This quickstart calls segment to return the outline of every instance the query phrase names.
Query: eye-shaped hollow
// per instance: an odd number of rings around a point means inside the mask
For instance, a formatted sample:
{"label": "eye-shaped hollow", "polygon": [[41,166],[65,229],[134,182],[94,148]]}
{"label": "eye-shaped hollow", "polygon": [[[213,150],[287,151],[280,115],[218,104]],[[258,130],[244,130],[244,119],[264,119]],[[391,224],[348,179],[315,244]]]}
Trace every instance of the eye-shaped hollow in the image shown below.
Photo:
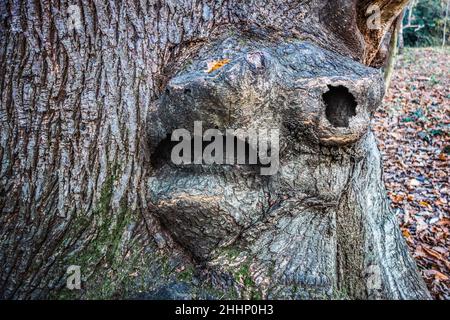
{"label": "eye-shaped hollow", "polygon": [[341,85],[335,86],[328,85],[329,91],[328,91],[322,95],[324,101],[326,106],[326,117],[331,124],[336,127],[348,127],[350,117],[356,116],[356,108],[357,104],[355,98],[349,91],[346,87]]}

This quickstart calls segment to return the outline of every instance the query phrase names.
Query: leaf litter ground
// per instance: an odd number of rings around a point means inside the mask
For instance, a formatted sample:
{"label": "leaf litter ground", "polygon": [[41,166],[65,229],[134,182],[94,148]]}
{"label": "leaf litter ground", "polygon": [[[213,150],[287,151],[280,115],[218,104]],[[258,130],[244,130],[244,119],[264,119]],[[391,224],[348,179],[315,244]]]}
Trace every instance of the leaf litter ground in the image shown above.
{"label": "leaf litter ground", "polygon": [[373,127],[383,159],[385,184],[394,210],[397,214],[403,234],[433,297],[437,299],[450,299],[450,262],[449,258],[450,242],[449,232],[450,228],[449,192],[450,126],[450,48],[416,48],[406,50],[398,57],[390,87],[387,93],[382,107],[374,114]]}

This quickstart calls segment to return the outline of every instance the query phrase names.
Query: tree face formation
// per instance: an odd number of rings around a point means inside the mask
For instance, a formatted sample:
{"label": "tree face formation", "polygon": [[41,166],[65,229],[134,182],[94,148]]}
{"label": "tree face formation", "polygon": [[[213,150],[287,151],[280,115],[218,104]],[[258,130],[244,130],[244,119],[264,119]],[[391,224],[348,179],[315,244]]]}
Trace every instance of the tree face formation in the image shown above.
{"label": "tree face formation", "polygon": [[[367,131],[369,123],[369,113],[380,104],[383,93],[382,79],[378,71],[347,58],[302,41],[280,42],[271,42],[248,35],[237,34],[223,38],[207,46],[203,46],[182,70],[170,80],[154,111],[149,114],[148,129],[152,145],[158,147],[174,129],[185,128],[193,132],[194,121],[201,121],[204,127],[217,129],[238,128],[248,131],[260,129],[276,129],[281,133],[280,140],[283,150],[279,156],[281,166],[272,177],[264,177],[253,167],[204,165],[176,167],[169,161],[151,172],[154,180],[150,189],[154,197],[150,201],[168,229],[180,243],[198,258],[207,259],[213,251],[237,242],[243,231],[266,221],[270,215],[276,216],[287,210],[280,205],[289,201],[301,207],[301,202],[306,199],[326,197],[330,203],[338,203],[345,184],[319,191],[315,188],[312,179],[321,181],[326,178],[303,163],[317,156],[316,165],[327,164],[330,159],[326,156],[321,159],[320,145],[337,146],[347,146],[357,142]],[[209,61],[219,61],[228,59],[227,64],[212,72],[205,71]],[[330,90],[331,84],[342,84],[352,88],[360,103],[356,114],[355,98],[341,85],[337,86],[337,91]],[[214,231],[206,234],[204,229]],[[310,172],[304,176],[301,171]]]}
{"label": "tree face formation", "polygon": [[[63,0],[54,5],[41,1],[7,1],[0,4],[1,131],[0,227],[0,298],[77,298],[134,297],[143,285],[150,298],[163,291],[176,298],[185,284],[189,297],[290,298],[376,298],[399,299],[430,298],[407,251],[385,196],[378,149],[369,127],[371,113],[380,105],[384,92],[383,76],[378,68],[389,53],[381,49],[395,29],[395,19],[407,1],[295,1],[173,0],[167,1],[86,1],[75,6]],[[182,127],[191,133],[197,120],[207,129],[279,130],[279,166],[277,172],[267,177],[258,173],[260,165],[176,165],[169,160],[171,133]],[[69,290],[66,286],[66,271],[72,265],[80,266],[81,290]],[[369,15],[376,14],[376,29],[367,26]]]}

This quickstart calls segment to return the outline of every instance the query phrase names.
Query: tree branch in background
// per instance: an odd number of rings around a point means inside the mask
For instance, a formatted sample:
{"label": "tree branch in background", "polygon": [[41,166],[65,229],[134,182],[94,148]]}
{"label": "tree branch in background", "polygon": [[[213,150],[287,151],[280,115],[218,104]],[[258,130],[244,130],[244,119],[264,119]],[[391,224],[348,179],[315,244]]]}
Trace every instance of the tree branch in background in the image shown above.
{"label": "tree branch in background", "polygon": [[[358,2],[358,25],[364,37],[366,44],[366,48],[364,60],[365,64],[371,65],[374,60],[375,59],[385,37],[391,29],[391,27],[395,20],[401,13],[403,9],[408,2],[408,0],[362,0]],[[368,25],[367,21],[372,11],[379,15],[378,20],[378,24],[375,28]]]}
{"label": "tree branch in background", "polygon": [[447,22],[449,9],[449,5],[450,1],[448,0],[446,2],[446,8],[444,22],[443,36],[442,43],[442,47],[444,47],[446,43],[446,34]]}

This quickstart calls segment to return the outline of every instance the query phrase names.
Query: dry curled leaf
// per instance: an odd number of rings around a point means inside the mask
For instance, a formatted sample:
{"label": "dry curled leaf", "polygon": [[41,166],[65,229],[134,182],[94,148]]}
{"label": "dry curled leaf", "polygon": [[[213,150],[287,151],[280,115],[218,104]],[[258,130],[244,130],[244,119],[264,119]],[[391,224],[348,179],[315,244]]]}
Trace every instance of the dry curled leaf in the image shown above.
{"label": "dry curled leaf", "polygon": [[230,59],[224,59],[220,60],[215,60],[208,62],[207,63],[207,68],[205,71],[205,72],[210,73],[218,69],[219,69],[230,62]]}

